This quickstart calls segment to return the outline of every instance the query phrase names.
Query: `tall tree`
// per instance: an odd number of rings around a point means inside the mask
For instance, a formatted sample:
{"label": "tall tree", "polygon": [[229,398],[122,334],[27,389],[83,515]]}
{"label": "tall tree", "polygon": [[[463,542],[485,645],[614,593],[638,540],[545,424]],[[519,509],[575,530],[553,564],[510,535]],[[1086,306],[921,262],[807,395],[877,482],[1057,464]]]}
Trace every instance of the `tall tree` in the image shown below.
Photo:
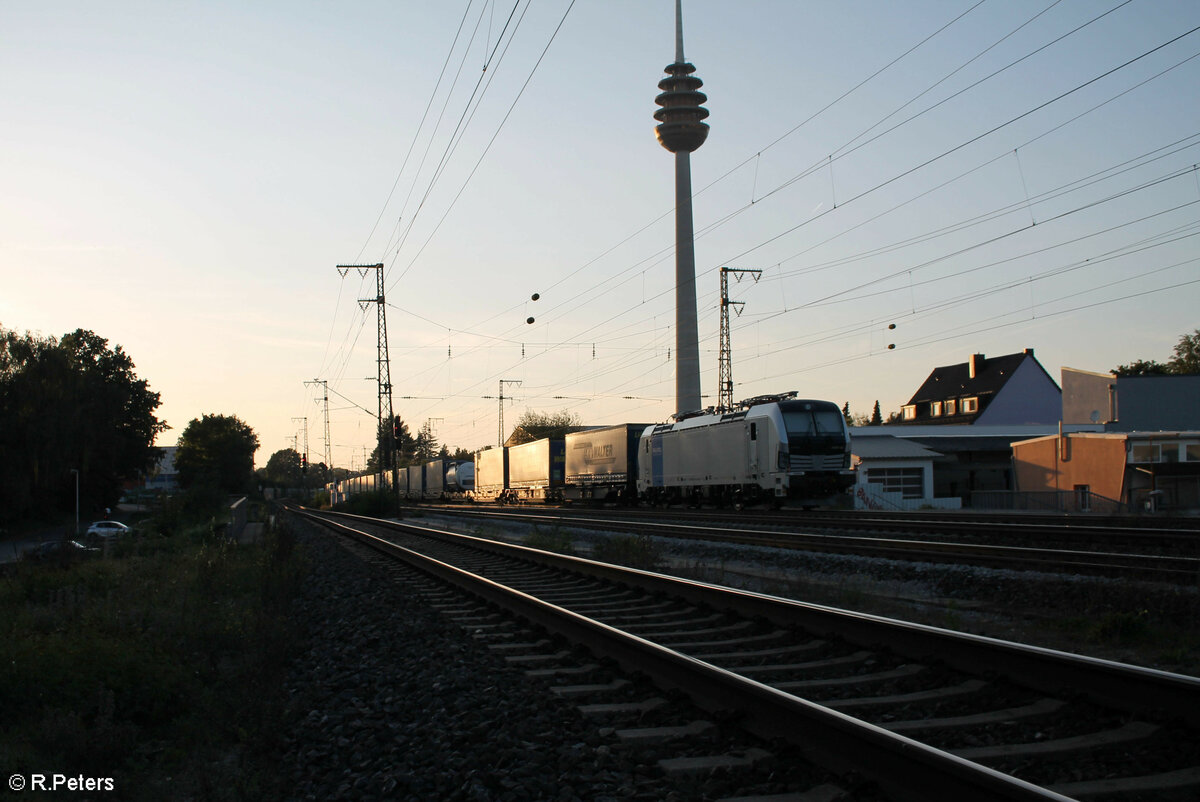
{"label": "tall tree", "polygon": [[882,425],[883,421],[881,410],[880,402],[876,399],[870,421],[870,426],[878,426]]}
{"label": "tall tree", "polygon": [[560,438],[580,426],[580,419],[578,415],[565,410],[554,413],[544,413],[527,409],[517,423],[509,440],[513,445],[549,437]]}
{"label": "tall tree", "polygon": [[81,328],[56,340],[0,329],[0,487],[4,488],[5,503],[0,506],[0,518],[17,520],[34,512],[62,511],[74,508],[74,484],[78,480],[81,508],[86,510],[115,505],[124,481],[136,479],[153,465],[159,453],[153,445],[154,437],[168,427],[154,415],[161,398],[136,376],[132,360],[120,346],[110,349],[107,340]]}
{"label": "tall tree", "polygon": [[1179,375],[1190,374],[1200,374],[1200,328],[1191,333],[1182,335],[1173,350],[1174,356],[1165,363],[1154,360],[1138,359],[1130,363],[1117,366],[1111,371],[1119,376]]}
{"label": "tall tree", "polygon": [[264,484],[275,487],[284,488],[295,488],[303,486],[303,477],[301,467],[301,455],[294,449],[289,448],[275,452],[269,459],[261,474],[261,478]]}
{"label": "tall tree", "polygon": [[1130,363],[1117,366],[1112,372],[1119,376],[1136,376],[1159,375],[1166,375],[1172,372],[1169,365],[1152,360],[1145,360],[1139,359]]}
{"label": "tall tree", "polygon": [[1200,327],[1190,334],[1181,335],[1180,340],[1174,348],[1174,355],[1168,362],[1172,373],[1179,374],[1200,374]]}
{"label": "tall tree", "polygon": [[175,462],[181,487],[211,487],[233,493],[245,491],[252,486],[254,477],[253,457],[259,446],[258,439],[252,428],[235,416],[205,414],[199,419],[192,419],[179,438]]}
{"label": "tall tree", "polygon": [[385,425],[379,427],[377,434],[377,443],[368,460],[367,468],[368,472],[376,472],[390,469],[393,465],[384,465],[382,460],[383,448],[386,444],[386,438],[392,436],[393,432],[396,439],[396,466],[402,466],[410,464],[414,452],[415,442],[407,426],[399,415],[394,415],[392,423],[392,431]]}
{"label": "tall tree", "polygon": [[437,453],[438,442],[434,434],[431,421],[426,421],[422,426],[414,442],[413,451],[413,464],[420,465],[434,459]]}

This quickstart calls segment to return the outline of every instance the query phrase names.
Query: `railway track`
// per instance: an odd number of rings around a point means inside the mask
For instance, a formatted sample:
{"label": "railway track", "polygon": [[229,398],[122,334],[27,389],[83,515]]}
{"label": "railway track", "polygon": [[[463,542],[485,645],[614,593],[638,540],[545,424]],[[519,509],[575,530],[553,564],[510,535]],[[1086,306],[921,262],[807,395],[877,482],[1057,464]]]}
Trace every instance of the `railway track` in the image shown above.
{"label": "railway track", "polygon": [[[758,736],[786,741],[820,767],[869,776],[894,799],[1193,799],[1200,790],[1200,679],[1182,676],[749,593],[424,528],[351,517],[322,515],[319,520],[335,531],[403,559],[483,600],[621,665],[624,670],[646,674],[661,688],[678,689],[702,710],[736,712],[739,723]],[[568,672],[548,675],[561,694],[626,693],[619,682],[607,690]]]}
{"label": "railway track", "polygon": [[[1161,554],[1142,551],[1113,551],[1095,547],[1083,549],[1087,535],[1073,535],[1074,548],[1056,548],[1028,545],[1037,542],[1042,525],[1035,531],[1020,530],[1022,545],[1008,545],[998,542],[979,542],[975,536],[935,539],[913,536],[903,537],[882,534],[817,532],[807,528],[753,528],[745,524],[716,523],[710,518],[664,521],[661,516],[634,516],[554,510],[509,510],[444,507],[438,509],[455,515],[495,520],[515,520],[549,526],[561,526],[631,532],[726,543],[909,560],[1133,578],[1192,585],[1200,580],[1200,557],[1181,553]],[[1200,545],[1200,534],[1186,540],[1193,553]]]}

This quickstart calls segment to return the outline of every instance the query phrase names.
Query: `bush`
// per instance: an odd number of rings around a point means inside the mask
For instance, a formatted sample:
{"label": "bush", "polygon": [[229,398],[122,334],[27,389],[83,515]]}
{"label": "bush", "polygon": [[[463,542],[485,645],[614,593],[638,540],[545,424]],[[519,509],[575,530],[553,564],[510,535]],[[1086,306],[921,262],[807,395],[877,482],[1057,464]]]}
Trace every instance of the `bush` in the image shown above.
{"label": "bush", "polygon": [[592,554],[593,558],[599,561],[615,563],[645,570],[653,570],[663,563],[663,550],[647,535],[615,535],[600,540],[593,545]]}
{"label": "bush", "polygon": [[574,555],[575,551],[572,534],[561,531],[559,526],[554,526],[549,532],[545,532],[535,525],[532,530],[524,539],[524,545],[541,550]]}
{"label": "bush", "polygon": [[216,783],[218,787],[271,784],[269,771],[256,775],[243,759],[229,769],[247,777],[204,778],[213,769],[205,755],[268,756],[277,750],[282,718],[281,680],[295,648],[299,624],[287,613],[307,567],[288,530],[268,533],[258,545],[240,546],[207,537],[206,526],[191,526],[173,536],[142,540],[134,548],[113,550],[107,557],[70,566],[23,564],[0,579],[0,614],[6,624],[0,647],[0,769],[10,775],[48,766],[62,773],[115,777],[124,797],[154,799],[159,791]]}

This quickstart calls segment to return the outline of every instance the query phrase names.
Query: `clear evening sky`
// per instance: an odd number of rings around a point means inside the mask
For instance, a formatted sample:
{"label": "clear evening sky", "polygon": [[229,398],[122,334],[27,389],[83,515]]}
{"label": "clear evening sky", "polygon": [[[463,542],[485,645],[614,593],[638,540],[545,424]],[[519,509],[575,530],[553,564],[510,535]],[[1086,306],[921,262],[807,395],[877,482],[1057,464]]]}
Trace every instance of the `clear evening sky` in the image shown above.
{"label": "clear evening sky", "polygon": [[[359,466],[374,437],[376,332],[373,276],[338,275],[337,263],[385,263],[394,408],[415,432],[428,419],[445,445],[473,448],[496,442],[499,379],[509,379],[506,428],[526,409],[577,412],[585,424],[664,420],[673,410],[673,159],[653,137],[656,85],[675,53],[672,0],[91,3],[0,1],[0,327],[57,336],[84,327],[123,347],[162,398],[169,446],[190,420],[206,413],[236,414],[260,435],[259,465],[290,444],[307,416],[311,460],[324,455],[317,378],[329,381],[334,465]],[[933,367],[1031,348],[1056,381],[1063,366],[1100,371],[1140,358],[1165,361],[1181,335],[1200,327],[1200,4],[1194,0],[814,2],[686,0],[685,49],[708,95],[710,138],[692,157],[703,393],[716,403],[719,267],[761,269],[759,283],[732,283],[731,298],[745,303],[732,328],[735,398],[791,389],[868,413],[878,398],[885,415],[904,404]]]}

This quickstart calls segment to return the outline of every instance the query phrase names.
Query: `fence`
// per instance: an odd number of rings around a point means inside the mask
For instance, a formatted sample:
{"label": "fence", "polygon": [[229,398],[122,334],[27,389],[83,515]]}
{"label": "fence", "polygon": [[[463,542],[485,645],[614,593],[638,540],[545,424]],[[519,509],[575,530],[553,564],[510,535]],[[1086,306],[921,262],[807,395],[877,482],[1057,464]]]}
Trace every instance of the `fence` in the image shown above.
{"label": "fence", "polygon": [[1131,508],[1126,504],[1085,490],[1057,491],[996,491],[976,491],[971,494],[970,505],[971,509],[1012,511],[1042,513],[1090,513],[1100,515],[1110,515],[1136,513],[1141,510]]}
{"label": "fence", "polygon": [[960,509],[962,505],[959,497],[943,498],[904,498],[902,493],[882,490],[879,485],[872,483],[861,483],[853,488],[855,509],[864,510],[909,511],[935,509]]}

